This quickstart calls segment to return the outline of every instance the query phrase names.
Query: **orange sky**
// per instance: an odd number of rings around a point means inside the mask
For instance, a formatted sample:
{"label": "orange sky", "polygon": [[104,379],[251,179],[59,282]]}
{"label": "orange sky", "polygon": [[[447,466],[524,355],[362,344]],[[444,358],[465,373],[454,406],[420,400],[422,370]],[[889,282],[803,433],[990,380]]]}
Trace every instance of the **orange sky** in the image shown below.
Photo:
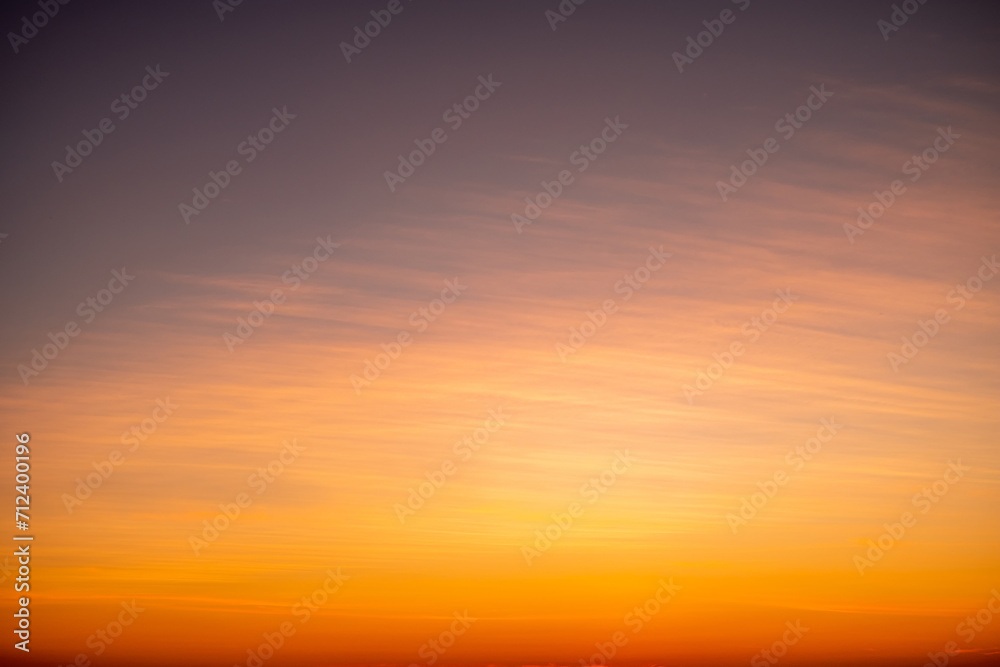
{"label": "orange sky", "polygon": [[[36,292],[8,297],[0,418],[4,434],[31,433],[34,657],[63,666],[83,654],[95,664],[240,664],[285,622],[295,630],[266,665],[429,664],[429,646],[464,612],[475,619],[434,664],[581,665],[622,631],[618,664],[745,664],[798,622],[809,629],[781,664],[916,664],[955,640],[968,660],[1000,652],[1000,620],[964,641],[958,623],[985,607],[1000,584],[1000,457],[996,443],[1000,280],[989,282],[960,308],[948,294],[1000,251],[996,197],[998,79],[954,65],[891,85],[836,63],[782,70],[782,86],[740,102],[733,89],[714,100],[711,82],[739,78],[707,54],[682,76],[668,66],[692,125],[669,132],[652,120],[660,93],[640,105],[630,92],[584,99],[575,79],[553,97],[560,109],[582,96],[570,126],[546,132],[558,112],[540,112],[528,140],[519,134],[531,88],[523,62],[500,77],[505,86],[396,193],[382,192],[381,170],[475,80],[468,70],[405,109],[365,174],[365,200],[334,201],[321,183],[357,149],[344,127],[323,122],[320,90],[299,102],[300,119],[190,227],[177,220],[175,199],[226,160],[242,133],[267,121],[267,106],[220,131],[212,156],[181,168],[169,185],[138,186],[152,174],[129,175],[120,154],[34,207],[105,235],[82,270],[73,255],[73,230],[46,256],[41,230],[4,240],[0,257],[8,290]],[[822,81],[836,95],[726,203],[714,186]],[[532,224],[517,234],[509,217],[570,163],[570,153],[618,114],[630,127]],[[27,387],[16,369],[40,349],[122,265],[137,277]],[[861,236],[850,242],[843,228],[884,189],[948,126],[961,137]],[[888,357],[942,308],[950,318],[910,362],[894,371]],[[283,297],[253,334],[229,350],[223,337],[277,288]],[[906,511],[916,523],[861,575],[856,560]],[[610,298],[616,308],[564,362],[556,348]],[[98,656],[93,638],[133,599],[144,611]],[[317,237],[341,244],[293,289],[281,276],[317,248]],[[691,402],[683,391],[736,341],[745,349]],[[402,331],[410,343],[358,392],[351,383]],[[88,497],[69,501],[82,480],[118,451],[122,462]],[[560,30],[596,31],[611,9],[587,3]],[[786,481],[733,533],[731,515],[777,477]],[[87,189],[120,170],[126,184],[106,210]],[[618,282],[646,263],[652,248],[670,255],[637,290]],[[535,539],[576,502],[572,525],[542,550]],[[766,330],[748,333],[785,289],[796,297]],[[203,530],[225,503],[246,505],[214,539]],[[448,280],[464,287],[433,319],[418,313],[442,295]],[[796,459],[825,422],[841,425],[809,458]],[[926,21],[900,50],[942,40]],[[306,616],[301,602],[325,584],[337,590]],[[424,505],[399,513],[423,482],[436,482]],[[652,605],[662,580],[680,587],[667,603]],[[156,427],[137,442],[122,435],[145,420]],[[946,493],[921,502],[915,496],[944,478]],[[267,19],[247,3],[248,29]],[[864,39],[884,43],[866,17]],[[634,609],[662,607],[639,624]],[[121,232],[127,218],[152,230]],[[521,18],[541,23],[542,9]]]}

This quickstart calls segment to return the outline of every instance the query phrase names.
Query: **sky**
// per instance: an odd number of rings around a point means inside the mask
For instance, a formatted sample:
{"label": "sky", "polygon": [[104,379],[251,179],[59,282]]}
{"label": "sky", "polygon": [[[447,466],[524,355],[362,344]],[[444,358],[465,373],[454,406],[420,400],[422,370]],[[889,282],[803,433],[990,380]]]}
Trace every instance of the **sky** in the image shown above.
{"label": "sky", "polygon": [[852,665],[1000,665],[1000,453],[998,446],[1000,271],[998,12],[987,3],[957,2],[531,2],[226,2],[6,4],[0,190],[6,214],[0,224],[0,425],[10,466],[1,498],[15,504],[17,434],[29,434],[30,527],[10,534],[30,537],[30,590],[16,593],[16,540],[0,559],[5,614],[30,594],[30,653],[10,634],[0,649],[5,664],[325,666]]}

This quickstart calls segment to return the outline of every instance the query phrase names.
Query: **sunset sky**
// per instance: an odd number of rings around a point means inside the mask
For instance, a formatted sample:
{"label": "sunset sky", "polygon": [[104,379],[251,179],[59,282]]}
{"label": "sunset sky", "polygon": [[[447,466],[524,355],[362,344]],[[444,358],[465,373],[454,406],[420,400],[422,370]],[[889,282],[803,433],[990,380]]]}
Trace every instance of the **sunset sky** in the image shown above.
{"label": "sunset sky", "polygon": [[[1000,664],[1000,263],[1000,14],[987,2],[912,0],[897,27],[892,2],[461,2],[457,0],[306,2],[200,0],[173,3],[69,2],[26,39],[7,39],[0,228],[0,423],[10,464],[1,498],[14,505],[14,434],[31,434],[31,654],[0,644],[4,664],[296,666],[775,665],[923,665],[954,641],[953,665]],[[16,610],[14,543],[0,558],[4,614]],[[22,35],[39,2],[7,3],[3,32]],[[392,19],[364,42],[354,30],[381,17]]]}

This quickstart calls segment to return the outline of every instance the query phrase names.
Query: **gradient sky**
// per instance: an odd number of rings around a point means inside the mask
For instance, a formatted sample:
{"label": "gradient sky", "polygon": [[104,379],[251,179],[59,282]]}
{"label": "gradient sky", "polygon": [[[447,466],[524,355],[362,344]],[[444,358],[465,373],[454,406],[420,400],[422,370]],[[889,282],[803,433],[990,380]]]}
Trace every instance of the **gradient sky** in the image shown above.
{"label": "gradient sky", "polygon": [[[13,456],[15,432],[32,438],[32,660],[67,666],[82,653],[96,665],[238,665],[286,620],[297,629],[267,665],[428,665],[419,651],[464,611],[477,619],[435,665],[580,665],[619,630],[629,638],[612,662],[647,666],[746,664],[798,620],[810,629],[780,663],[920,665],[951,640],[962,648],[955,665],[1000,661],[1000,618],[966,642],[956,627],[1000,590],[999,278],[958,307],[948,294],[1000,251],[998,15],[988,3],[930,0],[885,40],[876,23],[893,13],[889,2],[690,2],[585,2],[553,31],[544,13],[559,2],[411,2],[348,64],[339,45],[386,3],[245,1],[220,19],[211,2],[67,4],[17,52],[3,55],[6,126],[2,146],[0,424]],[[187,225],[177,207],[235,158],[243,171]],[[383,174],[440,126],[448,139],[392,193]],[[116,128],[60,183],[51,164],[108,116]],[[671,55],[728,7],[737,18],[681,73]],[[716,184],[771,136],[781,148],[724,202]],[[779,470],[791,478],[736,535],[725,518]],[[197,556],[189,539],[244,491],[254,502]],[[862,575],[854,560],[907,510],[917,524]],[[567,168],[575,180],[519,234],[510,218]],[[897,178],[907,187],[881,218],[852,242],[844,228]],[[17,370],[71,321],[82,331],[27,385]],[[950,318],[910,362],[893,369],[888,356],[941,308]],[[530,565],[521,550],[575,501],[585,512]],[[287,300],[230,352],[223,337],[277,288]],[[456,472],[403,524],[395,507],[449,459]],[[133,599],[145,610],[99,657],[87,641]],[[618,310],[565,362],[556,348],[609,298]],[[91,322],[76,310],[123,267],[136,278]],[[109,105],[157,66],[170,74],[122,121]],[[736,341],[746,351],[692,403],[682,390]],[[501,85],[456,130],[441,115],[491,75]],[[303,624],[292,608],[338,568],[350,579]],[[237,147],[269,122],[276,107],[296,116],[249,164]],[[360,393],[350,382],[403,331],[413,342]],[[305,450],[259,495],[248,478],[293,440]],[[600,134],[608,117],[628,126],[582,174],[571,155]],[[834,94],[788,139],[774,123],[806,102],[814,85]],[[844,426],[798,471],[785,459],[831,417]],[[64,499],[116,450],[125,461],[71,512]],[[636,633],[625,620],[670,578],[681,590]],[[924,515],[912,499],[958,461],[969,468]],[[626,450],[635,461],[592,505],[580,491]],[[132,452],[121,437],[167,399],[178,407]],[[341,245],[294,289],[281,278],[315,250],[318,237]],[[959,138],[914,182],[904,164],[933,145],[941,127]],[[455,279],[468,288],[421,332],[413,317]],[[652,247],[672,256],[626,301],[619,281],[645,263]],[[500,409],[505,421],[467,462],[453,447]],[[798,299],[753,341],[743,329],[788,288]],[[3,14],[5,34],[38,5],[19,1]],[[30,664],[8,641],[0,647],[3,660]],[[4,573],[5,610],[14,605],[11,575]]]}

